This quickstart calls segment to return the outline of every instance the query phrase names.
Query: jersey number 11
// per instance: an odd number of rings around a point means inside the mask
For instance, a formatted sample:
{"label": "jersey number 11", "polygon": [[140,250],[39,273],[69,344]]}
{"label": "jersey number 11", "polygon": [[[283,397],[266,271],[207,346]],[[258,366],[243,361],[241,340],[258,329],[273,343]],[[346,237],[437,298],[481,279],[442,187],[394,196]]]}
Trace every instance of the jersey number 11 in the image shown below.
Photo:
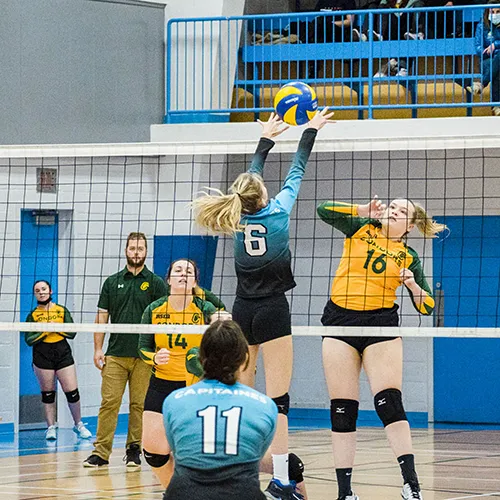
{"label": "jersey number 11", "polygon": [[[203,450],[204,454],[216,454],[216,444],[217,424],[218,410],[218,406],[209,406],[197,412],[197,416],[202,419],[202,428]],[[231,409],[221,412],[222,417],[226,419],[225,442],[225,449],[224,451],[226,455],[238,455],[239,436],[242,407],[232,407]]]}

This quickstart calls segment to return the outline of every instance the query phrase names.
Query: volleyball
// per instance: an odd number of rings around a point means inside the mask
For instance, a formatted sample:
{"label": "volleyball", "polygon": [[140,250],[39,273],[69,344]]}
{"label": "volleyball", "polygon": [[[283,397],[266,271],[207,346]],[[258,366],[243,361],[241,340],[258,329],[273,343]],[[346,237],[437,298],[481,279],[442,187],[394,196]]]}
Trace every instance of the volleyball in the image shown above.
{"label": "volleyball", "polygon": [[311,120],[316,113],[318,105],[315,90],[308,85],[302,82],[292,82],[282,86],[274,98],[274,106],[279,117],[286,123],[293,126],[306,124]]}

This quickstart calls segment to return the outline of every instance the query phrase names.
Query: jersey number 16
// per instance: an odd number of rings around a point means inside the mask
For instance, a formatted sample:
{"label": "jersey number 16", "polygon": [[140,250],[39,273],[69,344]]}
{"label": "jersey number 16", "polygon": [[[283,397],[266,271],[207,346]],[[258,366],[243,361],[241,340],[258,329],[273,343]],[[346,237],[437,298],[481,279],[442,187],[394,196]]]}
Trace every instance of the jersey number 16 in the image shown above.
{"label": "jersey number 16", "polygon": [[[217,423],[218,413],[218,406],[209,406],[204,409],[197,412],[197,416],[202,419],[202,428],[203,454],[216,454],[216,448]],[[228,410],[221,412],[222,417],[226,419],[225,442],[225,448],[224,453],[227,455],[238,455],[238,449],[242,407],[233,407]]]}

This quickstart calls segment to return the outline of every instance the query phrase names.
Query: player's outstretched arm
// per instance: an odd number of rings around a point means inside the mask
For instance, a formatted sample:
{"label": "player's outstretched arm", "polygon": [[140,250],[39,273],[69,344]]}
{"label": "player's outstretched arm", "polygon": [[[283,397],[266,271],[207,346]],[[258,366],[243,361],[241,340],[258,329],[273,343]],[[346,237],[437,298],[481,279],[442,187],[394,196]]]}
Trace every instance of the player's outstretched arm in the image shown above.
{"label": "player's outstretched arm", "polygon": [[276,137],[280,135],[290,127],[284,124],[277,114],[271,113],[269,119],[265,122],[257,120],[262,128],[261,138],[258,144],[251,163],[248,173],[262,175],[265,162],[269,152],[275,144],[273,140]]}
{"label": "player's outstretched arm", "polygon": [[315,142],[316,136],[319,130],[329,123],[329,118],[334,115],[328,108],[324,108],[321,112],[316,113],[314,117],[309,123],[301,138],[291,166],[281,191],[275,198],[287,212],[290,213],[297,198],[299,191],[302,179],[305,173],[305,169]]}

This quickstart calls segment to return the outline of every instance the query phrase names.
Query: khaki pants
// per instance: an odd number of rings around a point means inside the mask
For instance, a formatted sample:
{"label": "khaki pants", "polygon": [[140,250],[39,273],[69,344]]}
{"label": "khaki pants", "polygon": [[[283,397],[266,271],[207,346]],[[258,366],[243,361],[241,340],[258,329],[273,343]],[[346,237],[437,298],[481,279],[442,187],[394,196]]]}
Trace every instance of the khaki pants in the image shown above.
{"label": "khaki pants", "polygon": [[98,425],[94,453],[103,459],[108,460],[112,450],[112,446],[122,399],[127,383],[129,384],[129,413],[128,432],[126,445],[136,444],[140,446],[142,435],[142,416],[145,397],[148,387],[152,368],[139,358],[106,356],[106,362],[101,373],[102,377],[101,390],[101,404],[98,417]]}

